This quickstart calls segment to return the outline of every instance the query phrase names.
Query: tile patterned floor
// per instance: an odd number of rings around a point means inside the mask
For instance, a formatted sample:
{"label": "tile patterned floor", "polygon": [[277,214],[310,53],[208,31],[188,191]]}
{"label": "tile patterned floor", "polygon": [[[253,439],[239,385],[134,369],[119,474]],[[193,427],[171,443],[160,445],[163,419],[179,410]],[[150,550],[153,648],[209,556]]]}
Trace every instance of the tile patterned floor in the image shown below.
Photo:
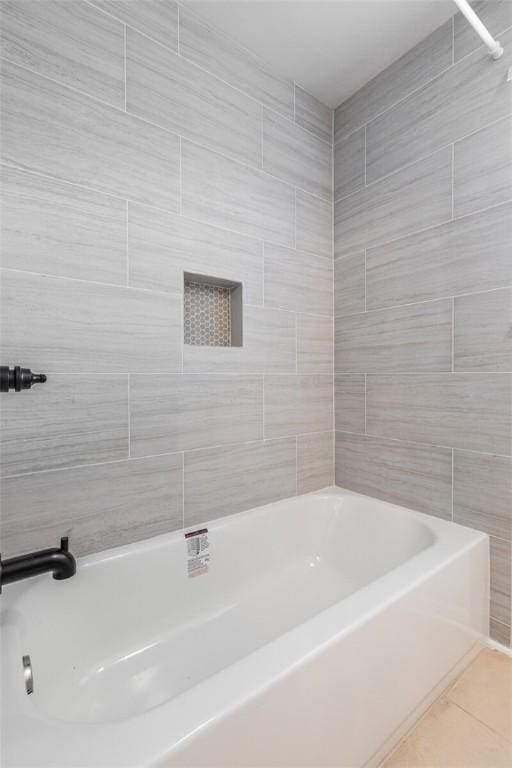
{"label": "tile patterned floor", "polygon": [[384,763],[382,768],[512,768],[512,658],[491,650],[482,651],[462,675],[431,707],[405,739]]}

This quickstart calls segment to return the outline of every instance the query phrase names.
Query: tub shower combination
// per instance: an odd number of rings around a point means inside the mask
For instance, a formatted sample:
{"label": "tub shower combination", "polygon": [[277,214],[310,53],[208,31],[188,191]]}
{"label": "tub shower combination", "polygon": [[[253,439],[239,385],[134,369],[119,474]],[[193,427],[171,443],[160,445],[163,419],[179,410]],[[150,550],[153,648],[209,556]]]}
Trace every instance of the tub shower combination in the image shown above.
{"label": "tub shower combination", "polygon": [[[190,570],[190,546],[182,531],[79,559],[75,577],[56,583],[49,577],[12,584],[2,597],[2,672],[6,705],[1,710],[6,765],[31,767],[108,766],[375,766],[446,684],[473,657],[488,629],[488,540],[485,534],[349,491],[327,489],[213,521],[203,533],[209,551],[200,568]],[[22,657],[30,657],[34,691],[28,696],[23,683]]]}

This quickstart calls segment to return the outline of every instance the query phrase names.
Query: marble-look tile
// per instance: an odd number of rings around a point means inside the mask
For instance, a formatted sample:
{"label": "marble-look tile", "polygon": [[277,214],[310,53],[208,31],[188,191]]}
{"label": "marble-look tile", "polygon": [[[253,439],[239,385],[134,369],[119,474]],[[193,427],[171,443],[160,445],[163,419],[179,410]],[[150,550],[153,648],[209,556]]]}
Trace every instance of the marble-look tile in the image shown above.
{"label": "marble-look tile", "polygon": [[336,432],[336,484],[345,488],[449,520],[451,516],[451,449],[432,447],[381,439],[374,437]]}
{"label": "marble-look tile", "polygon": [[243,299],[246,303],[260,305],[263,300],[263,249],[261,241],[181,217],[177,215],[130,203],[128,209],[129,284],[138,287],[162,291],[179,292],[183,291],[183,275],[184,271],[241,282],[243,286]]}
{"label": "marble-look tile", "polygon": [[38,472],[4,479],[1,488],[3,516],[2,522],[3,554],[8,557],[39,549],[57,546],[60,536],[69,535],[71,549],[75,555],[80,556],[165,533],[182,527],[182,455],[178,454],[104,463],[50,472]]}
{"label": "marble-look tile", "polygon": [[384,70],[338,107],[335,112],[335,143],[345,136],[369,121],[426,83],[452,64],[452,26],[450,21],[440,27]]}
{"label": "marble-look tile", "polygon": [[145,456],[261,439],[263,435],[263,376],[205,375],[130,375],[130,418],[131,452],[132,456]]}
{"label": "marble-look tile", "polygon": [[243,234],[290,246],[294,245],[295,196],[293,188],[261,171],[237,163],[220,155],[186,141],[182,141],[182,214],[210,224],[234,230]]}
{"label": "marble-look tile", "polygon": [[512,375],[485,373],[442,373],[397,375],[372,374],[367,376],[367,433],[384,437],[449,446],[462,449],[508,455],[512,454]]}
{"label": "marble-look tile", "polygon": [[333,431],[319,434],[304,435],[297,437],[297,493],[302,494],[328,487],[333,484],[334,464],[334,438]]}
{"label": "marble-look tile", "polygon": [[333,315],[333,259],[271,244],[264,244],[264,287],[265,305],[297,312],[301,311],[318,314]]}
{"label": "marble-look tile", "polygon": [[512,590],[512,542],[496,538],[490,536],[490,582],[491,596],[490,611],[491,617],[502,623],[510,626],[511,622]]}
{"label": "marble-look tile", "polygon": [[179,142],[178,137],[160,128],[12,64],[3,62],[2,110],[3,122],[2,160],[8,164],[86,186],[101,191],[171,210],[178,210],[179,180]]}
{"label": "marble-look tile", "polygon": [[[471,3],[472,7],[482,22],[488,29],[491,35],[495,36],[512,26],[512,5],[509,0],[476,0]],[[461,13],[457,13],[454,17],[454,56],[456,61],[476,49],[482,46],[482,41]]]}
{"label": "marble-look tile", "polygon": [[243,373],[279,373],[296,372],[296,334],[294,313],[266,308],[245,306],[243,316],[243,347],[214,347],[184,346],[184,372]]}
{"label": "marble-look tile", "polygon": [[512,31],[502,36],[501,42],[504,47],[504,55],[489,67],[489,55],[485,48],[477,51],[453,66],[429,84],[415,92],[395,107],[373,121],[367,127],[366,136],[367,182],[374,181],[423,156],[435,151],[441,146],[451,143],[510,113],[510,97],[506,74],[512,63]]}
{"label": "marble-look tile", "polygon": [[365,129],[361,128],[348,136],[335,145],[334,150],[334,201],[356,191],[365,185]]}
{"label": "marble-look tile", "polygon": [[326,375],[267,375],[264,381],[264,432],[265,438],[275,438],[314,432],[331,431],[333,424],[333,395],[332,376]]}
{"label": "marble-look tile", "polygon": [[178,50],[178,4],[172,0],[122,0],[88,0],[94,5],[128,25],[147,35],[163,45],[176,51]]}
{"label": "marble-look tile", "polygon": [[512,205],[508,203],[493,209],[445,224],[380,247],[368,250],[366,257],[366,274],[367,308],[376,308],[492,289],[508,285],[512,282]]}
{"label": "marble-look tile", "polygon": [[260,59],[227,35],[211,26],[187,10],[180,8],[180,54],[184,56],[267,106],[292,118],[294,110],[294,98],[293,83],[276,77],[268,66]]}
{"label": "marble-look tile", "polygon": [[504,289],[454,298],[454,369],[461,371],[512,371],[512,287]]}
{"label": "marble-look tile", "polygon": [[328,201],[313,196],[300,190],[296,190],[296,227],[295,231],[296,247],[301,250],[309,251],[319,255],[327,256],[332,258],[333,241],[332,236],[332,204]]}
{"label": "marble-look tile", "polygon": [[358,373],[427,371],[451,371],[452,363],[452,301],[448,299],[439,301],[375,311],[336,318],[335,329],[335,370],[339,373]]}
{"label": "marble-look tile", "polygon": [[453,516],[455,522],[483,531],[492,536],[512,540],[512,459],[505,457],[454,451],[454,483]]}
{"label": "marble-look tile", "polygon": [[402,237],[413,232],[441,223],[451,218],[452,192],[451,148],[446,148],[431,156],[395,173],[340,200],[335,205],[334,218],[335,256],[345,255]]}
{"label": "marble-look tile", "polygon": [[454,768],[509,768],[512,758],[512,744],[462,709],[443,697],[434,704],[407,738],[384,764],[383,768],[443,768],[447,766]]}
{"label": "marble-look tile", "polygon": [[332,143],[333,131],[333,110],[326,106],[313,96],[295,84],[295,122],[308,130],[327,142]]}
{"label": "marble-look tile", "polygon": [[185,453],[185,526],[201,523],[295,495],[296,491],[296,439],[264,441]]}
{"label": "marble-look tile", "polygon": [[336,258],[334,264],[334,289],[335,315],[338,316],[354,314],[365,310],[365,251],[360,251],[355,253]]}
{"label": "marble-look tile", "polygon": [[261,167],[262,140],[261,105],[178,55],[131,29],[127,29],[126,48],[126,78],[127,98],[126,107],[129,112],[176,133],[234,158]]}
{"label": "marble-look tile", "polygon": [[510,741],[512,741],[512,661],[503,654],[493,650],[486,649],[481,652],[447,693],[447,698]]}
{"label": "marble-look tile", "polygon": [[335,430],[357,433],[365,433],[365,376],[360,374],[347,375],[335,374]]}
{"label": "marble-look tile", "polygon": [[297,332],[297,373],[333,374],[334,343],[333,318],[316,315],[296,314]]}
{"label": "marble-look tile", "polygon": [[510,646],[512,637],[511,631],[511,627],[502,623],[497,621],[491,617],[490,622],[490,637],[505,646]]}
{"label": "marble-look tile", "polygon": [[31,390],[28,397],[12,392],[4,395],[0,415],[0,443],[2,459],[2,475],[10,475],[82,464],[90,464],[128,457],[128,388],[126,376],[70,375],[50,374],[46,383]]}
{"label": "marble-look tile", "polygon": [[293,122],[271,111],[263,110],[263,168],[269,173],[308,192],[329,200],[332,196],[332,147]]}
{"label": "marble-look tile", "polygon": [[79,0],[68,0],[64,3],[53,0],[15,0],[1,3],[0,41],[2,56],[16,64],[30,69],[120,108],[124,108],[124,28],[121,23]]}
{"label": "marble-look tile", "polygon": [[21,360],[26,367],[45,372],[127,373],[141,370],[178,371],[181,358],[181,301],[178,295],[160,294],[129,288],[2,270],[2,318],[5,336],[5,353],[13,360]]}
{"label": "marble-look tile", "polygon": [[126,284],[126,205],[124,201],[41,176],[4,166],[2,170],[1,206],[2,224],[2,266],[22,270],[109,283]]}
{"label": "marble-look tile", "polygon": [[512,117],[507,117],[456,143],[454,147],[454,216],[462,216],[512,199]]}

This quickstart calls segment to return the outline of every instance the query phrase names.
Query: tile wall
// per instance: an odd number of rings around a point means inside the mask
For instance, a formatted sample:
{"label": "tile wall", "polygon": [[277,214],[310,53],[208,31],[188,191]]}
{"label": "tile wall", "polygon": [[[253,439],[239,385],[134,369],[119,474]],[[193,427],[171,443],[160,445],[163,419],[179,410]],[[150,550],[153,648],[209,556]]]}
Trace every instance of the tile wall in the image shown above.
{"label": "tile wall", "polygon": [[492,62],[467,24],[459,15],[436,31],[344,103],[335,111],[334,179],[336,484],[483,530],[491,536],[491,632],[499,642],[511,643],[512,479],[512,84],[505,79],[512,62],[512,2],[477,2],[474,7],[505,47],[503,59]]}
{"label": "tile wall", "polygon": [[[7,0],[2,3],[2,318],[3,364],[20,364],[48,374],[48,383],[25,393],[2,395],[1,412],[3,556],[56,544],[66,532],[77,555],[100,550],[326,486],[333,483],[333,268],[332,245],[332,112],[295,84],[277,78],[259,59],[170,0]],[[244,283],[244,346],[219,348],[183,345],[183,275],[185,271]]]}

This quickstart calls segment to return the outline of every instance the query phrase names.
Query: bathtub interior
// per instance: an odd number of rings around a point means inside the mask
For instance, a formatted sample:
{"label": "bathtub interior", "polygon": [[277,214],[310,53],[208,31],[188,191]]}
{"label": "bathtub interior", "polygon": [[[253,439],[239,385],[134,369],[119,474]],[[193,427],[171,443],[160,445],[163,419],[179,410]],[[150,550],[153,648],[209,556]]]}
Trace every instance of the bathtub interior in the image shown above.
{"label": "bathtub interior", "polygon": [[211,560],[208,574],[189,579],[186,570],[186,551],[183,533],[158,537],[152,540],[81,560],[75,579],[49,584],[47,577],[20,589],[14,608],[3,613],[15,639],[16,653],[30,654],[38,684],[29,704],[51,719],[88,723],[123,720],[157,707],[322,611],[429,547],[436,540],[433,532],[416,516],[405,510],[351,494],[339,495],[326,493],[306,496],[209,523]]}

